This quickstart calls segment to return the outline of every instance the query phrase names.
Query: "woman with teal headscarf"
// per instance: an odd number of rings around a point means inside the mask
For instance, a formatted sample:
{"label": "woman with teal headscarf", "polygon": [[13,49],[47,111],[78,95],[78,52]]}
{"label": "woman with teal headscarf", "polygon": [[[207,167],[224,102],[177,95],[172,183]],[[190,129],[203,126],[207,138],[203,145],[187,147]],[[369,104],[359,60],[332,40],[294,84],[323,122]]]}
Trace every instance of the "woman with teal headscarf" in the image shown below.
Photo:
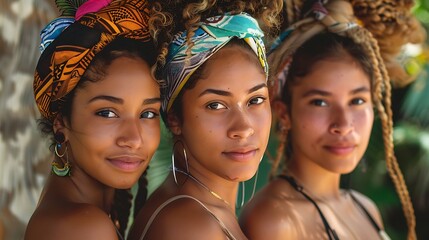
{"label": "woman with teal headscarf", "polygon": [[[160,70],[161,78],[166,81],[165,100],[162,105],[162,112],[165,124],[173,135],[173,148],[171,173],[163,183],[150,197],[136,218],[129,235],[129,239],[246,239],[239,226],[235,212],[235,205],[240,181],[246,181],[254,176],[267,146],[271,123],[271,113],[267,83],[268,70],[263,39],[264,35],[256,19],[242,11],[247,10],[255,16],[267,16],[276,12],[277,5],[268,5],[264,9],[260,2],[245,2],[237,1],[232,4],[220,3],[187,4],[183,10],[184,20],[176,22],[176,30],[185,25],[182,31],[178,31],[170,43],[165,63]],[[196,11],[199,17],[186,19],[186,16],[195,16]]]}

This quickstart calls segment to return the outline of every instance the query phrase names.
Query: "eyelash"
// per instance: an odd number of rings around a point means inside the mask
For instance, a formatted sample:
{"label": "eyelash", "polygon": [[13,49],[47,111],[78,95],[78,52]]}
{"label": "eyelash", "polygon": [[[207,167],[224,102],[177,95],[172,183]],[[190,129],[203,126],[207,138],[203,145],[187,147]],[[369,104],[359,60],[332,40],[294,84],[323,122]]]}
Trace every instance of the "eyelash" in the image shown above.
{"label": "eyelash", "polygon": [[[260,97],[262,96],[253,98],[249,101],[249,105],[253,104],[255,105],[259,105],[265,102],[266,100],[266,98],[264,97]],[[259,102],[253,103],[254,100],[262,100]]]}
{"label": "eyelash", "polygon": [[[367,102],[366,101],[364,98],[355,98],[350,101],[350,105],[361,105]],[[322,106],[322,102],[323,102],[324,106],[328,105],[325,100],[319,99],[315,99],[310,101],[310,104],[317,106]],[[360,103],[356,103],[356,101],[360,101]]]}
{"label": "eyelash", "polygon": [[[366,100],[362,98],[356,98],[352,100],[351,103],[352,104],[357,105],[361,105],[367,102],[366,101]],[[359,103],[355,103],[355,101],[362,101]]]}
{"label": "eyelash", "polygon": [[[114,111],[110,110],[102,110],[97,112],[96,111],[96,115],[101,117],[108,118],[118,118],[118,116]],[[159,115],[160,114],[154,111],[146,111],[142,113],[141,113],[140,117],[142,118],[151,119],[157,118]],[[144,116],[148,114],[150,114],[153,116]],[[114,116],[109,116],[112,112]]]}
{"label": "eyelash", "polygon": [[310,103],[311,104],[315,106],[322,106],[321,102],[322,103],[323,101],[325,107],[327,105],[326,101],[325,101],[321,99],[313,99],[315,100],[311,100]]}
{"label": "eyelash", "polygon": [[[264,97],[256,97],[249,100],[248,106],[253,105],[259,105],[265,102],[266,100],[266,98]],[[207,103],[207,108],[214,110],[217,110],[226,108],[227,107],[223,104],[218,102],[213,102],[208,104]],[[222,106],[222,108],[217,108],[212,106],[216,104]],[[252,102],[255,100],[260,100],[260,102]]]}
{"label": "eyelash", "polygon": [[[226,106],[218,102],[214,102],[207,104],[207,108],[213,110],[225,109],[226,107]],[[222,108],[217,108],[212,106],[216,104],[216,105],[220,105],[224,107]]]}
{"label": "eyelash", "polygon": [[110,110],[103,110],[96,112],[96,115],[101,117],[108,118],[113,118],[108,116],[111,112],[112,113],[115,115],[113,117],[117,118],[118,117],[116,113]]}
{"label": "eyelash", "polygon": [[[146,111],[142,113],[141,116],[142,118],[153,119],[157,118],[159,115],[160,114],[153,111]],[[149,113],[153,115],[150,117],[144,117],[142,116]]]}

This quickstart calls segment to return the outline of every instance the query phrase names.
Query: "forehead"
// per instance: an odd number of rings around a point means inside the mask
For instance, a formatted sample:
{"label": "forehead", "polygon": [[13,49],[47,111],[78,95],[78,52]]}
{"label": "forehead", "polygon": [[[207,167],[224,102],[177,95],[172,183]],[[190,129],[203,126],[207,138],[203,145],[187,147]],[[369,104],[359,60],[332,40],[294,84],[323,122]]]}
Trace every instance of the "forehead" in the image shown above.
{"label": "forehead", "polygon": [[230,45],[232,46],[227,46],[220,50],[214,55],[206,62],[203,75],[205,76],[214,75],[218,75],[222,70],[222,74],[226,74],[234,71],[239,72],[244,67],[248,69],[250,68],[262,74],[265,74],[257,56],[253,53],[251,49],[246,49],[245,47],[237,45]]}
{"label": "forehead", "polygon": [[100,93],[115,92],[134,93],[134,90],[138,89],[143,96],[148,90],[152,91],[155,89],[159,92],[157,81],[152,76],[151,71],[148,65],[144,60],[138,58],[120,57],[112,61],[112,62],[106,69],[106,73],[99,81],[91,82],[92,81],[86,82],[82,89],[78,90],[84,92],[97,94]]}
{"label": "forehead", "polygon": [[334,92],[339,91],[339,92],[362,87],[370,88],[370,79],[359,64],[355,61],[351,59],[346,59],[330,59],[317,62],[313,67],[309,74],[296,80],[294,85],[297,87],[314,88],[318,88]]}

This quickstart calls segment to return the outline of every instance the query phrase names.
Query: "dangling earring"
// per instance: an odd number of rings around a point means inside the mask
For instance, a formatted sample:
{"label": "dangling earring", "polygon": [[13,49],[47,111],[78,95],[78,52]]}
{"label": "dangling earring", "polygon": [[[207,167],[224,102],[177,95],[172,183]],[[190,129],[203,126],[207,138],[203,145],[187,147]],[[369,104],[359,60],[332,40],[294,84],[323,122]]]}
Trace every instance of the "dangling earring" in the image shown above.
{"label": "dangling earring", "polygon": [[240,181],[241,193],[241,201],[240,205],[237,206],[237,203],[236,205],[236,209],[240,209],[244,206],[245,192],[245,184],[243,180],[241,183]]}
{"label": "dangling earring", "polygon": [[[241,192],[241,202],[239,206],[238,207],[236,203],[236,209],[240,209],[244,206],[245,192],[245,184],[244,182],[240,182]],[[255,193],[256,189],[257,181],[258,180],[259,166],[258,169],[255,174],[253,185],[252,193],[248,201],[250,201],[253,197]],[[263,158],[262,156],[259,162],[261,162]]]}
{"label": "dangling earring", "polygon": [[59,167],[61,166],[54,160],[52,161],[51,166],[52,172],[56,175],[62,177],[66,176],[70,176],[70,166],[68,156],[68,149],[67,144],[64,151],[61,155],[59,151],[63,148],[63,144],[65,144],[65,137],[63,133],[59,132],[57,132],[54,137],[57,143],[55,145],[54,151],[56,156],[61,160],[65,155],[66,161],[63,167]]}
{"label": "dangling earring", "polygon": [[173,147],[172,158],[171,156],[172,162],[172,168],[174,180],[177,186],[178,184],[177,178],[176,176],[176,172],[177,168],[175,166],[175,156],[174,151],[176,144],[180,142],[180,143],[183,147],[182,150],[183,148],[184,161],[185,159],[186,172],[189,173],[189,167],[188,163],[187,154],[183,144],[180,140],[178,140],[174,143]]}

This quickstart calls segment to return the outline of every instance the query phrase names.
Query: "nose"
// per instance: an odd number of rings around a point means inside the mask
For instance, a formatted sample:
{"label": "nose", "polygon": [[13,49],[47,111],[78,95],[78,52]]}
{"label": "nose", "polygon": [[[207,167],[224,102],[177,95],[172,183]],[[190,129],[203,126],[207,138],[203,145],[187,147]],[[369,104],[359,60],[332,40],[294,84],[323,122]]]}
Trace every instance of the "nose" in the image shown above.
{"label": "nose", "polygon": [[122,126],[119,130],[119,137],[117,138],[117,142],[118,146],[132,148],[136,149],[140,147],[142,145],[143,141],[142,134],[143,134],[143,130],[140,121],[142,120],[138,119],[135,119],[137,120],[131,119],[133,120],[127,120],[123,121]]}
{"label": "nose", "polygon": [[255,132],[249,113],[244,110],[240,109],[237,109],[232,111],[232,113],[230,117],[231,121],[229,122],[231,123],[229,128],[227,132],[228,137],[232,139],[244,139],[253,135]]}
{"label": "nose", "polygon": [[339,135],[344,136],[350,133],[353,129],[353,121],[350,113],[345,109],[341,107],[339,107],[332,113],[333,117],[333,118],[329,127],[329,130],[331,134]]}

